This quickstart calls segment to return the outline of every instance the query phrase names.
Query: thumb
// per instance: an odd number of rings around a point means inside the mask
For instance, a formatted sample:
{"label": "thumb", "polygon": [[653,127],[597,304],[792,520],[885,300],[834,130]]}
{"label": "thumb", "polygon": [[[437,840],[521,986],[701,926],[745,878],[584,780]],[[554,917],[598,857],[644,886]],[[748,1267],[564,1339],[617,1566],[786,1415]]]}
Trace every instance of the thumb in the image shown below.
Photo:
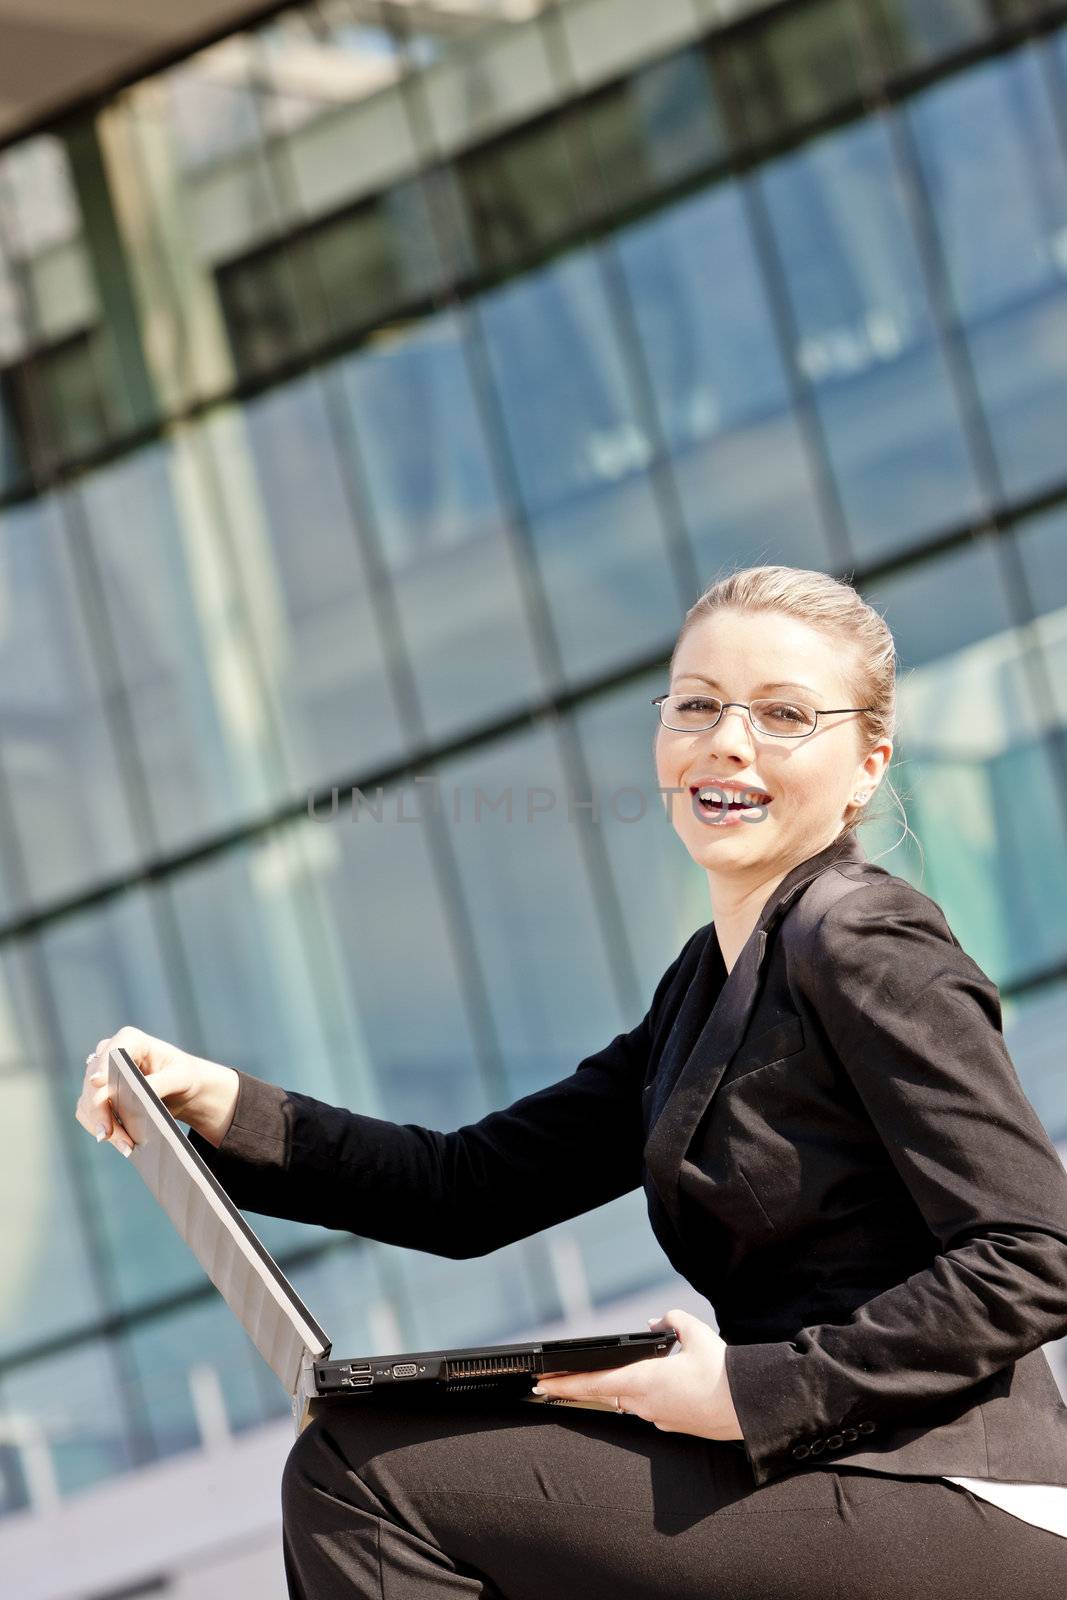
{"label": "thumb", "polygon": [[673,1327],[678,1336],[678,1345],[683,1351],[691,1347],[710,1331],[708,1325],[689,1312],[680,1308],[676,1308],[664,1313],[661,1317],[650,1320],[649,1326],[653,1328],[657,1325]]}

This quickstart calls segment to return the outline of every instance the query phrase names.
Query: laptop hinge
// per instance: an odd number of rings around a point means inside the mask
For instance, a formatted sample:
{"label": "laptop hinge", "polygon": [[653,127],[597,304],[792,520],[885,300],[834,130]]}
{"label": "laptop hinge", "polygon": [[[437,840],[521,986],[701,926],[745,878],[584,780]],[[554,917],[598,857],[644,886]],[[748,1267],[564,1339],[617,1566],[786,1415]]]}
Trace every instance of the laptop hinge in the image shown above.
{"label": "laptop hinge", "polygon": [[291,1403],[296,1435],[300,1434],[319,1409],[319,1402],[314,1365],[314,1358],[305,1350],[302,1357],[296,1388]]}

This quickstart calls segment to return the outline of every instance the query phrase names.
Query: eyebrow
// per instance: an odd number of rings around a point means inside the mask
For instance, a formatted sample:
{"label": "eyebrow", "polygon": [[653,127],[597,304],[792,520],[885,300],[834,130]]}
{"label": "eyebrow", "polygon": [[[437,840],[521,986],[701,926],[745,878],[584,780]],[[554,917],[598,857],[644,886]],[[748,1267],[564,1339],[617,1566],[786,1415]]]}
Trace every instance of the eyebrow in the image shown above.
{"label": "eyebrow", "polygon": [[[793,681],[764,682],[755,689],[757,695],[763,690],[779,688],[794,688],[815,696],[817,698],[821,698],[821,693],[808,685]],[[680,675],[681,678],[695,678],[720,691],[723,687],[711,679],[695,673],[685,673]]]}

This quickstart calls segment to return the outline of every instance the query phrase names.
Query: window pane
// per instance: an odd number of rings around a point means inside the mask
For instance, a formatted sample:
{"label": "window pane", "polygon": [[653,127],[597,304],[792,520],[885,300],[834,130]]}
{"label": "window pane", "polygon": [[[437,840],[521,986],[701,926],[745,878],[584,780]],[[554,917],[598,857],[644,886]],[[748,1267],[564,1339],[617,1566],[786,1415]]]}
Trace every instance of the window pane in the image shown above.
{"label": "window pane", "polygon": [[595,180],[590,197],[596,209],[621,208],[657,191],[720,157],[725,151],[725,137],[710,78],[708,60],[701,51],[692,48],[654,62],[589,101],[583,112],[595,159]]}
{"label": "window pane", "polygon": [[[371,529],[390,568],[404,642],[415,672],[420,704],[432,735],[451,736],[539,691],[539,669],[521,590],[513,537],[508,536],[459,318],[444,314],[356,353],[335,368],[352,425],[351,448],[367,495]],[[468,642],[476,636],[480,647],[472,652]]]}
{"label": "window pane", "polygon": [[32,1451],[37,1489],[53,1489],[60,1495],[71,1494],[128,1471],[141,1461],[153,1458],[152,1444],[148,1436],[136,1441],[130,1436],[122,1389],[115,1373],[113,1346],[109,1340],[95,1338],[7,1373],[0,1387],[0,1422],[14,1426],[27,1442],[23,1462]]}
{"label": "window pane", "polygon": [[797,324],[799,368],[810,382],[855,550],[869,561],[915,542],[919,536],[978,514],[981,500],[944,357],[927,302],[901,176],[895,169],[885,121],[873,119],[821,138],[760,170],[758,181],[768,206]]}
{"label": "window pane", "polygon": [[986,538],[867,591],[865,596],[892,626],[902,660],[901,737],[896,747],[909,821],[925,847],[926,878],[918,885],[939,901],[963,946],[997,983],[1007,987],[1065,958],[1067,935],[1061,909],[1067,897],[1067,857],[1063,851],[1060,784],[1049,737],[1035,706],[1026,653],[1026,636],[1013,628],[1001,581],[997,541]]}
{"label": "window pane", "polygon": [[[190,1032],[195,1020],[177,1014],[168,969],[159,945],[156,899],[138,891],[46,928],[40,938],[40,956],[54,1001],[63,1052],[59,1070],[65,1102],[73,1113],[84,1077],[85,1055],[127,1023],[197,1054],[205,1053]],[[98,1147],[84,1129],[74,1145],[82,1172],[82,1192],[92,1195],[91,1222],[110,1261],[116,1296],[123,1307],[137,1306],[173,1291],[196,1285],[203,1276],[193,1256],[146,1185],[115,1149]]]}
{"label": "window pane", "polygon": [[271,794],[272,743],[218,524],[212,484],[194,430],[175,443],[153,445],[83,480],[78,486],[93,545],[158,842],[162,849],[176,849],[266,807]]}
{"label": "window pane", "polygon": [[795,125],[816,119],[834,107],[856,100],[871,72],[871,62],[860,41],[861,14],[852,0],[819,0],[761,21],[759,26],[727,42],[714,41],[713,50],[725,59],[741,116],[743,135],[751,142],[765,143]]}
{"label": "window pane", "polygon": [[675,479],[702,573],[710,573],[740,547],[760,550],[762,559],[804,566],[831,566],[830,553],[821,535],[818,508],[775,333],[773,312],[744,209],[741,186],[731,182],[716,186],[622,232],[619,249],[663,432],[673,457]]}
{"label": "window pane", "polygon": [[251,404],[215,411],[204,426],[204,439],[213,459],[230,542],[273,709],[280,722],[293,791],[316,788],[342,775],[396,759],[405,740],[386,673],[379,603],[368,576],[337,449],[336,433],[318,376],[314,375],[271,390]]}
{"label": "window pane", "polygon": [[[93,1148],[90,1136],[73,1122],[74,1102],[57,1093],[58,1062],[45,1027],[31,999],[22,957],[9,946],[0,960],[0,1118],[10,1133],[0,1173],[0,1212],[7,1221],[0,1237],[0,1278],[5,1288],[0,1300],[0,1352],[24,1351],[80,1323],[90,1322],[102,1314],[102,1286],[93,1271],[84,1218],[84,1189],[74,1183],[68,1165],[70,1129],[102,1163],[108,1157],[126,1166],[116,1150]],[[60,1131],[59,1115],[70,1125]]]}
{"label": "window pane", "polygon": [[[433,768],[422,767],[407,784],[369,789],[353,810],[351,790],[341,791],[336,817],[305,824],[309,856],[330,917],[327,945],[339,969],[373,1073],[370,1083],[362,1076],[358,1052],[333,1054],[342,1103],[399,1122],[408,1121],[446,1131],[483,1115],[490,1105],[480,1063],[480,1044],[471,1014],[471,952],[442,886],[431,825],[434,801]],[[438,805],[449,818],[456,798],[438,774]],[[472,814],[471,795],[460,799]]]}
{"label": "window pane", "polygon": [[[486,999],[499,1042],[510,1093],[521,1095],[569,1074],[588,1051],[602,1048],[615,1033],[616,1003],[600,924],[579,838],[584,813],[571,805],[572,789],[552,738],[538,731],[502,740],[441,769],[446,792],[457,790],[462,806],[459,822],[449,813],[450,837],[461,875],[471,933],[484,977]],[[475,811],[477,790],[486,801]],[[574,802],[591,797],[575,793]]]}
{"label": "window pane", "polygon": [[1067,342],[1062,334],[1067,317],[1067,171],[1041,50],[1033,47],[982,64],[924,93],[909,108],[955,301],[968,338],[971,360],[1006,495],[1010,498],[1031,493],[1063,479],[1063,440],[1067,432]]}
{"label": "window pane", "polygon": [[17,837],[7,842],[21,854],[32,901],[45,903],[131,866],[137,854],[111,723],[105,711],[106,697],[99,650],[94,648],[92,611],[86,612],[85,564],[74,560],[75,549],[55,498],[47,497],[7,509],[0,518],[0,755]]}

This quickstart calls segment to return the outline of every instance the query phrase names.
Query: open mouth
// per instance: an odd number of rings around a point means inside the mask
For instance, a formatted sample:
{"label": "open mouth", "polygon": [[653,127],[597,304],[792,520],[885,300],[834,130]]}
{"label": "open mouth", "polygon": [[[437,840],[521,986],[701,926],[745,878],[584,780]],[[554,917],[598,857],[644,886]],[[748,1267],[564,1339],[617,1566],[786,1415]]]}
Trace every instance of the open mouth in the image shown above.
{"label": "open mouth", "polygon": [[696,797],[701,809],[707,813],[717,815],[727,812],[742,812],[758,810],[772,803],[772,797],[764,791],[736,791],[709,786],[691,787],[690,793]]}

